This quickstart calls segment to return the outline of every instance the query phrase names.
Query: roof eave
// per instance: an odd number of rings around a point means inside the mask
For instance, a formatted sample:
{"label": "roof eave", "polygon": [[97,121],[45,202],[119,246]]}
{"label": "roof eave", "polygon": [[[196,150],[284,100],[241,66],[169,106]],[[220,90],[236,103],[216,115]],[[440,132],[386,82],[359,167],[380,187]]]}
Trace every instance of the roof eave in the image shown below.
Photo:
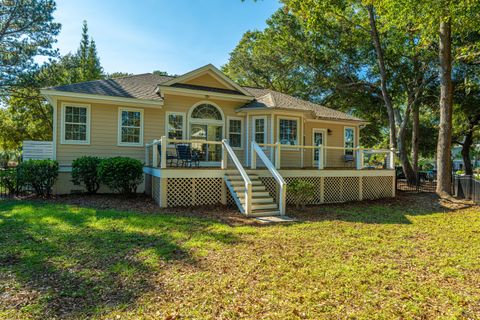
{"label": "roof eave", "polygon": [[134,105],[154,106],[161,107],[165,104],[163,100],[144,99],[121,97],[104,95],[81,93],[48,89],[41,89],[40,93],[47,98],[70,98],[84,100],[92,100],[101,102],[106,103],[116,103],[120,102],[125,104]]}
{"label": "roof eave", "polygon": [[164,98],[164,93],[180,94],[190,96],[194,96],[196,97],[201,96],[207,98],[212,98],[210,97],[221,99],[231,100],[238,101],[245,101],[249,102],[255,99],[253,96],[249,96],[241,95],[216,92],[212,91],[191,89],[174,87],[168,86],[162,84],[157,86],[157,90],[160,95]]}

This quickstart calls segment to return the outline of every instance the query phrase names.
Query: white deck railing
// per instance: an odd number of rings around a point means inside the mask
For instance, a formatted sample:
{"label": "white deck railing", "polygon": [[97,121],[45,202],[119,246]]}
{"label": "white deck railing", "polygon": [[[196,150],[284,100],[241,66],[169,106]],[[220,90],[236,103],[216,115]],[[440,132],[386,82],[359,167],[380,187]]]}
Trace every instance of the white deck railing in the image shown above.
{"label": "white deck railing", "polygon": [[345,163],[345,157],[346,151],[350,151],[353,158],[351,162],[354,162],[356,168],[358,170],[371,167],[365,166],[365,156],[369,156],[370,159],[372,154],[382,154],[385,156],[386,164],[386,169],[395,169],[395,149],[376,149],[357,147],[351,148],[328,146],[320,145],[316,146],[306,145],[288,145],[277,143],[273,144],[258,144],[259,147],[268,147],[272,148],[272,157],[276,170],[281,169],[282,165],[282,158],[287,155],[284,153],[295,151],[298,159],[291,159],[290,163],[297,163],[296,167],[303,168],[305,163],[305,151],[312,151],[309,155],[313,157],[313,152],[318,151],[318,159],[315,164],[315,168],[322,169],[326,167],[341,167],[341,165]]}
{"label": "white deck railing", "polygon": [[262,149],[256,142],[252,142],[251,146],[251,155],[252,159],[251,164],[251,169],[256,169],[256,161],[257,155],[263,162],[279,186],[279,191],[277,196],[280,215],[285,215],[286,209],[286,189],[287,185],[285,181],[270,160],[266,155]]}
{"label": "white deck railing", "polygon": [[245,170],[231,147],[228,143],[225,138],[222,142],[222,169],[227,169],[227,161],[229,156],[234,164],[235,168],[243,179],[245,188],[244,193],[244,198],[245,200],[243,208],[244,208],[244,212],[247,216],[251,214],[252,210],[252,183]]}

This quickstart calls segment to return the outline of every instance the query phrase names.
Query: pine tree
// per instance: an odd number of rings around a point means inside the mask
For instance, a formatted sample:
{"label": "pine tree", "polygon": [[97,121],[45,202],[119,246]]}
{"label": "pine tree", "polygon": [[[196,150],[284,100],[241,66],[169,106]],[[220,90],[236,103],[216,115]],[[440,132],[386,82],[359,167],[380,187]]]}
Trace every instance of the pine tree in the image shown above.
{"label": "pine tree", "polygon": [[76,57],[78,60],[78,73],[80,76],[80,81],[88,81],[100,79],[104,78],[103,72],[97,52],[96,45],[93,39],[89,36],[88,31],[88,26],[86,21],[83,21],[82,34],[79,48],[77,51]]}
{"label": "pine tree", "polygon": [[83,23],[82,29],[82,33],[79,50],[77,50],[78,66],[80,70],[80,76],[82,81],[87,81],[88,76],[87,73],[88,58],[89,48],[89,39],[87,21],[84,20]]}
{"label": "pine tree", "polygon": [[90,42],[88,53],[87,64],[87,75],[88,79],[85,80],[92,80],[99,79],[103,78],[103,69],[101,66],[100,60],[97,53],[95,41],[92,39]]}

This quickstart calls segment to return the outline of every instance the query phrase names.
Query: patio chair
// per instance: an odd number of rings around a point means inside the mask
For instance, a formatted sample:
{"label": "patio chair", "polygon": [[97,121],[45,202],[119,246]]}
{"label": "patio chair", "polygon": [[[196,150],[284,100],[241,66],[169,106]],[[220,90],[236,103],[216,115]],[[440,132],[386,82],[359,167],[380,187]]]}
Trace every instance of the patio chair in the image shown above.
{"label": "patio chair", "polygon": [[354,156],[349,154],[345,154],[343,157],[344,165],[345,168],[347,164],[351,164],[353,165],[354,160]]}
{"label": "patio chair", "polygon": [[192,152],[191,146],[187,144],[178,144],[176,145],[177,155],[177,167],[181,161],[181,163],[182,167],[189,166],[191,167],[194,163],[198,168],[199,164],[199,158],[197,153]]}
{"label": "patio chair", "polygon": [[[169,162],[171,167],[173,164],[173,160],[176,160],[177,158],[178,157],[172,154],[168,151],[166,152],[167,166]],[[159,160],[157,166],[160,167],[161,163],[161,155],[162,157],[161,149],[161,145],[159,144],[157,144],[158,152],[159,156]]]}

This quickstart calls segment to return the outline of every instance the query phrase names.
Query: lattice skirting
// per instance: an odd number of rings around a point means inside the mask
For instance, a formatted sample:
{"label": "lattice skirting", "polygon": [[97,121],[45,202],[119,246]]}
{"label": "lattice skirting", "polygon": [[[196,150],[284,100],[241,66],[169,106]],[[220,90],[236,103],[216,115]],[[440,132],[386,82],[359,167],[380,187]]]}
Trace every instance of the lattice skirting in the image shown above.
{"label": "lattice skirting", "polygon": [[184,207],[189,206],[212,205],[221,203],[222,194],[222,190],[224,182],[222,178],[167,178],[167,189],[166,193],[167,199],[167,207]]}
{"label": "lattice skirting", "polygon": [[[285,178],[287,185],[296,180],[300,180],[312,183],[315,187],[315,192],[313,197],[304,199],[301,201],[310,204],[335,203],[353,201],[357,201],[365,199],[375,199],[393,197],[394,177],[387,176],[373,177],[289,177]],[[273,177],[260,177],[270,195],[277,201],[277,193],[278,185]],[[287,186],[287,204],[295,204],[295,199],[289,194]]]}
{"label": "lattice skirting", "polygon": [[151,188],[152,196],[155,202],[158,204],[160,203],[160,178],[152,176],[151,175],[152,183]]}

